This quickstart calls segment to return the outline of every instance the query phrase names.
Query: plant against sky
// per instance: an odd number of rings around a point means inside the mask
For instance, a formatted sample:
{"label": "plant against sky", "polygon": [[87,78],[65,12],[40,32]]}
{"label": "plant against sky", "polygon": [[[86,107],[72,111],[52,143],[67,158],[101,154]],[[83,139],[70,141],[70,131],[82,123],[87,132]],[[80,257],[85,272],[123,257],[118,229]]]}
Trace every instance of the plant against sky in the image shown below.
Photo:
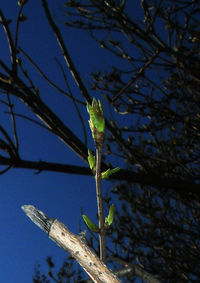
{"label": "plant against sky", "polygon": [[[117,210],[114,224],[109,239],[115,246],[116,256],[110,260],[109,264],[114,264],[117,260],[118,266],[138,266],[166,282],[187,282],[191,280],[197,281],[199,277],[199,216],[199,127],[200,123],[199,94],[199,1],[164,1],[134,1],[134,10],[132,6],[133,1],[123,1],[123,6],[117,1],[67,1],[64,34],[62,23],[59,27],[59,32],[49,17],[48,10],[42,1],[48,22],[61,48],[64,61],[67,63],[78,85],[80,92],[73,100],[78,105],[86,106],[86,101],[91,104],[91,93],[102,95],[101,100],[104,106],[106,117],[107,136],[105,143],[107,156],[104,153],[102,166],[106,171],[111,155],[117,158],[122,169],[110,178],[120,181],[113,191],[118,198],[122,208]],[[12,118],[17,118],[19,113],[12,112],[14,102],[17,107],[18,98],[25,103],[33,113],[42,121],[49,130],[57,136],[79,156],[87,162],[88,153],[87,148],[83,143],[84,138],[77,138],[77,132],[71,131],[69,126],[61,119],[46,105],[50,100],[41,89],[38,93],[38,84],[34,85],[29,66],[27,75],[24,66],[25,58],[39,71],[45,81],[71,99],[69,88],[61,88],[49,81],[37,64],[31,58],[21,44],[10,37],[9,28],[11,23],[1,15],[1,22],[11,45],[11,63],[1,58],[1,75],[2,107],[7,105]],[[16,132],[12,137],[11,131],[6,135],[7,128],[2,120],[2,136],[1,147],[3,152],[0,163],[9,167],[36,168],[39,172],[46,170],[83,174],[91,174],[87,168],[75,166],[65,166],[31,160],[24,160],[22,152],[19,152]],[[85,61],[83,72],[77,72],[79,59],[83,53],[76,57],[75,64],[66,45],[71,45],[67,33],[70,27],[87,32],[85,38],[91,37],[100,48],[96,55],[107,54],[107,65],[105,69],[99,61],[90,77],[86,72],[88,65]],[[126,280],[132,282],[139,279],[132,274]],[[65,76],[64,70],[57,60],[60,72]],[[53,17],[54,22],[59,22],[57,17]],[[28,3],[25,10],[24,15],[28,12]],[[21,60],[15,61],[16,54]],[[17,67],[18,74],[14,73]],[[55,107],[55,102],[50,105]],[[23,25],[27,25],[26,20]]]}

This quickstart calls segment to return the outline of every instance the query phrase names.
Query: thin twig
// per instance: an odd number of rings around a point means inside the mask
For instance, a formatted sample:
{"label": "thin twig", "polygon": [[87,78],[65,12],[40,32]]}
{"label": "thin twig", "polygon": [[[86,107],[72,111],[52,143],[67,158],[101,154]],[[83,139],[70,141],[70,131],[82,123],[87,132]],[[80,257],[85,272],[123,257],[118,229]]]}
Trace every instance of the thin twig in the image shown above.
{"label": "thin twig", "polygon": [[81,79],[80,75],[76,69],[72,60],[70,56],[64,41],[60,31],[56,24],[55,23],[52,17],[46,0],[42,0],[42,2],[46,15],[48,21],[55,35],[59,45],[62,51],[63,55],[63,56],[76,83],[83,96],[88,103],[91,103],[91,98],[86,88]]}
{"label": "thin twig", "polygon": [[147,68],[154,60],[158,55],[159,53],[158,49],[153,56],[145,63],[133,77],[117,94],[113,97],[112,102],[112,103],[115,102],[122,93],[126,93],[124,92],[135,82],[137,78],[141,76]]}
{"label": "thin twig", "polygon": [[[70,70],[73,77],[85,99],[90,105],[92,101],[90,96],[80,76],[78,71],[77,71],[69,54],[64,42],[63,38],[50,13],[46,0],[42,0],[42,3],[49,23],[54,33],[62,51],[63,55],[64,58]],[[106,119],[106,126],[111,133],[115,139],[125,150],[129,152],[130,156],[135,157],[133,153],[130,148],[126,145],[126,143],[116,132],[116,131],[110,124]],[[144,163],[142,166],[145,171]]]}
{"label": "thin twig", "polygon": [[[35,92],[36,88],[34,84],[33,81],[29,75],[27,70],[25,69],[24,68],[20,63],[19,66],[19,67],[22,73],[29,83],[30,85],[30,89],[34,90]],[[36,95],[36,92],[35,93]]]}
{"label": "thin twig", "polygon": [[97,146],[96,153],[96,174],[95,178],[96,182],[96,189],[97,205],[98,209],[99,227],[100,231],[99,233],[100,251],[100,258],[105,264],[106,262],[106,233],[104,225],[104,218],[103,201],[101,183],[101,166],[102,150],[102,146]]}
{"label": "thin twig", "polygon": [[21,17],[24,5],[21,5],[18,13],[16,24],[15,35],[14,44],[15,60],[15,66],[17,65],[16,62],[16,54],[18,42],[18,39],[19,29],[21,21]]}
{"label": "thin twig", "polygon": [[19,158],[18,151],[17,151],[15,146],[12,141],[10,137],[4,128],[0,125],[0,131],[4,136],[8,142],[10,150],[11,150],[10,153],[11,153],[13,157],[18,158]]}
{"label": "thin twig", "polygon": [[7,93],[8,106],[10,110],[11,120],[12,118],[13,130],[15,142],[15,145],[17,152],[19,148],[18,134],[17,136],[16,122],[15,115],[13,111],[13,105],[12,105],[9,93]]}
{"label": "thin twig", "polygon": [[0,171],[0,175],[1,175],[5,174],[8,170],[12,168],[11,164],[10,166],[8,166],[4,169]]}
{"label": "thin twig", "polygon": [[[14,112],[13,113],[14,115],[21,118],[25,119],[35,124],[36,124],[41,127],[49,131],[50,132],[52,132],[50,128],[49,128],[43,124],[25,115]],[[7,114],[11,114],[12,113],[6,111],[3,113]]]}
{"label": "thin twig", "polygon": [[82,126],[84,138],[84,143],[86,147],[87,145],[87,133],[83,118],[81,115],[80,111],[78,107],[77,102],[73,94],[73,92],[72,92],[69,84],[64,70],[62,65],[61,64],[56,57],[55,59],[58,65],[61,70],[62,74],[66,84],[66,86],[69,92],[69,95],[72,100],[77,113]]}
{"label": "thin twig", "polygon": [[9,25],[8,20],[6,20],[3,13],[1,9],[0,10],[0,23],[2,24],[6,34],[7,39],[10,52],[11,63],[13,68],[13,72],[14,70],[14,69],[16,65],[16,52],[12,36],[8,25]]}
{"label": "thin twig", "polygon": [[[73,150],[82,158],[88,163],[87,156],[87,147],[83,143],[59,118],[42,100],[39,96],[34,93],[19,77],[15,76],[14,80],[15,86],[8,81],[4,81],[0,79],[0,86],[2,90],[8,91],[23,101],[29,108],[34,113],[39,117],[41,121],[43,121],[45,125],[49,127],[51,131],[55,134],[66,144]],[[0,65],[5,69],[8,74],[10,74],[10,71],[0,59]]]}
{"label": "thin twig", "polygon": [[[32,58],[20,47],[19,49],[20,51],[35,68],[39,73],[47,82],[50,85],[55,88],[55,89],[69,98],[72,99],[72,98],[69,94],[53,82],[47,77],[47,76],[36,63],[37,62],[34,62]],[[75,98],[73,98],[73,99],[77,101],[76,102],[85,106],[85,103],[80,100],[79,100]]]}

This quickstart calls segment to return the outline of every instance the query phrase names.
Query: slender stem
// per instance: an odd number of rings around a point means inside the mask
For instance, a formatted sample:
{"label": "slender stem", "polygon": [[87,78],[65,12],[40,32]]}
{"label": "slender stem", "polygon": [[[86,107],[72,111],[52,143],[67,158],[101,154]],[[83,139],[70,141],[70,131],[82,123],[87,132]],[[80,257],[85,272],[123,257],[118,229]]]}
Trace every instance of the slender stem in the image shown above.
{"label": "slender stem", "polygon": [[13,40],[11,32],[9,28],[9,25],[7,19],[5,18],[3,13],[1,9],[0,10],[0,21],[3,26],[3,28],[4,28],[7,39],[10,52],[10,56],[13,69],[14,67],[15,65],[16,67],[16,51]]}
{"label": "slender stem", "polygon": [[13,127],[14,138],[15,140],[16,151],[18,152],[19,148],[19,142],[17,132],[16,122],[15,115],[13,111],[13,106],[11,102],[10,95],[7,91],[8,108],[9,106],[11,118]]}
{"label": "slender stem", "polygon": [[48,5],[46,0],[42,0],[42,4],[44,8],[46,16],[51,28],[52,29],[54,33],[58,43],[62,51],[63,56],[68,66],[74,80],[78,86],[79,89],[83,96],[87,102],[91,103],[91,98],[88,91],[83,82],[80,75],[73,62],[66,46],[61,33],[58,27],[54,21],[52,16],[51,15]]}
{"label": "slender stem", "polygon": [[100,249],[100,258],[105,264],[106,260],[106,232],[104,226],[104,220],[103,201],[101,183],[101,166],[102,150],[102,146],[97,146],[96,149],[96,174],[95,178],[96,182],[96,187],[97,203],[98,209],[99,227],[100,231],[99,235]]}

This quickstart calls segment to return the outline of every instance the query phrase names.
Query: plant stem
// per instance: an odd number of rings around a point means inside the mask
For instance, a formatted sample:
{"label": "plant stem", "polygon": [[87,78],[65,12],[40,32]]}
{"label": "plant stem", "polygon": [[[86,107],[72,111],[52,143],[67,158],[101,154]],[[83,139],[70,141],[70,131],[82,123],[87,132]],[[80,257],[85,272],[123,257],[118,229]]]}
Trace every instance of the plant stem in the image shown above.
{"label": "plant stem", "polygon": [[96,174],[95,178],[96,182],[96,186],[97,204],[98,209],[99,227],[100,231],[99,233],[100,251],[100,258],[105,264],[106,262],[106,233],[104,225],[104,220],[103,201],[101,183],[101,164],[102,150],[102,146],[100,145],[96,147]]}

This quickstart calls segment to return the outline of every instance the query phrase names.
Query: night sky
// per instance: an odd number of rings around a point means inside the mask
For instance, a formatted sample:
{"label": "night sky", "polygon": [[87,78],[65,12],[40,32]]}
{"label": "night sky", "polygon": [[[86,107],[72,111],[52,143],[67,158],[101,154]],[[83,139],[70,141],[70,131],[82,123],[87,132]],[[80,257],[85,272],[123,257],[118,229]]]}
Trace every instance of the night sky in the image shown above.
{"label": "night sky", "polygon": [[[81,210],[95,221],[95,216],[97,211],[94,179],[90,177],[48,172],[41,172],[19,169],[11,169],[5,174],[0,176],[0,214],[1,224],[0,257],[1,268],[0,275],[0,282],[14,283],[19,282],[31,282],[34,271],[34,264],[41,263],[43,272],[46,267],[44,263],[47,256],[52,256],[58,268],[68,254],[48,239],[47,235],[30,221],[21,209],[21,205],[32,204],[52,218],[57,218],[64,223],[73,233],[78,233],[81,217]],[[24,8],[24,13],[29,19],[21,25],[19,44],[36,62],[48,77],[65,89],[65,84],[60,71],[53,57],[57,57],[61,61],[65,69],[71,86],[75,96],[83,101],[82,97],[74,83],[66,66],[62,60],[62,54],[49,27],[40,1],[30,1]],[[17,127],[20,144],[19,152],[22,159],[26,159],[47,161],[85,166],[87,164],[77,156],[60,141],[56,136],[26,120],[17,117]],[[51,9],[61,28],[69,51],[75,64],[79,70],[84,81],[88,85],[90,80],[89,72],[108,68],[114,59],[111,54],[102,50],[84,33],[66,28],[62,23],[66,18],[62,6],[63,1],[51,1]],[[49,87],[24,57],[20,56],[39,89],[43,101],[47,101],[50,108],[55,111],[68,127],[76,133],[79,138],[83,140],[83,133],[79,118],[71,102],[53,89]],[[0,7],[8,19],[15,19],[18,11],[17,1],[10,0],[2,2]],[[1,48],[1,59],[9,62],[8,48],[4,32],[1,26],[0,32]],[[0,118],[2,123],[8,130],[11,134],[11,124],[9,115],[5,114],[6,108],[2,103],[0,109]],[[28,115],[32,118],[36,117],[21,103],[17,102],[15,111],[19,113]],[[87,110],[83,107],[80,109],[86,124],[88,133],[89,131]],[[89,133],[89,149],[94,149],[93,143]],[[113,185],[106,181],[103,188],[108,189]],[[14,32],[15,20],[9,26]],[[113,166],[119,166],[116,162]],[[17,101],[12,99],[13,103]]]}

